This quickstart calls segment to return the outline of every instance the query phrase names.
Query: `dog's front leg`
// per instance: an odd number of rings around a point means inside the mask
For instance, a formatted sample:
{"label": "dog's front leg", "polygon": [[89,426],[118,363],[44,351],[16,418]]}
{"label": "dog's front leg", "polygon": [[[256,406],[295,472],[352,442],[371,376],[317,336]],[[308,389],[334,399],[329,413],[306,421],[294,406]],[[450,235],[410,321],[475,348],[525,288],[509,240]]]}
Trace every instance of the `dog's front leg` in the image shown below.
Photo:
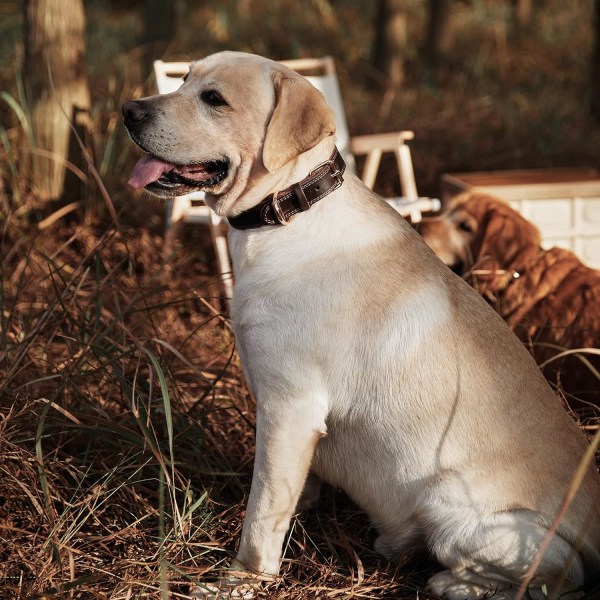
{"label": "dog's front leg", "polygon": [[253,478],[236,564],[250,572],[275,576],[279,570],[283,541],[304,486],[315,447],[326,432],[324,403],[317,401],[312,394],[310,398],[293,400],[273,406],[258,404],[256,450]]}
{"label": "dog's front leg", "polygon": [[244,599],[253,597],[255,586],[262,581],[271,579],[278,574],[284,538],[304,485],[316,445],[326,433],[327,398],[325,394],[316,393],[294,394],[285,399],[280,397],[273,399],[257,390],[257,417],[256,452],[253,478],[237,558],[216,585],[208,583],[198,585],[191,594],[195,597],[218,599],[229,598]]}

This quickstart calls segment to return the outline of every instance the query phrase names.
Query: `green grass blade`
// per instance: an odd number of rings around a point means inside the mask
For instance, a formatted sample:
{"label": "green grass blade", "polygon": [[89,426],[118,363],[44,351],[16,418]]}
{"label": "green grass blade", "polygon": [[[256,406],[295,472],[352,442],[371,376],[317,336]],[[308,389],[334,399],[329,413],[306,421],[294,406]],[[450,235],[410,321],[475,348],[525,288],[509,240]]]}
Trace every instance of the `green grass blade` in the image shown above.
{"label": "green grass blade", "polygon": [[143,350],[150,359],[158,377],[163,403],[168,440],[169,456],[172,467],[174,468],[173,435],[173,424],[171,403],[166,378],[158,360],[151,351],[144,347]]}
{"label": "green grass blade", "polygon": [[21,125],[29,140],[31,146],[34,146],[33,141],[31,129],[26,113],[12,95],[5,91],[1,91],[0,94],[0,99],[4,100],[13,111],[17,117]]}

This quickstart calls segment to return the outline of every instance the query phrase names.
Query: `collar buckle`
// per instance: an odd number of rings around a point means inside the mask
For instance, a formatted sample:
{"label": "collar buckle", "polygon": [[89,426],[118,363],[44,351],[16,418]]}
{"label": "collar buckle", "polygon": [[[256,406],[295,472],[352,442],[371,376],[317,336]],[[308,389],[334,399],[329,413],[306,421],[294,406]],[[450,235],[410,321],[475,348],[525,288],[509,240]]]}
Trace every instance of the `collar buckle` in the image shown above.
{"label": "collar buckle", "polygon": [[343,183],[343,172],[339,170],[335,162],[335,158],[331,158],[321,163],[311,170],[309,174],[309,177],[314,175],[317,171],[323,167],[328,166],[331,172],[331,175],[336,178],[339,186]]}
{"label": "collar buckle", "polygon": [[280,206],[278,197],[280,192],[274,192],[273,199],[271,203],[272,208],[276,218],[279,223],[284,226],[289,224],[289,220],[285,218],[285,216]]}

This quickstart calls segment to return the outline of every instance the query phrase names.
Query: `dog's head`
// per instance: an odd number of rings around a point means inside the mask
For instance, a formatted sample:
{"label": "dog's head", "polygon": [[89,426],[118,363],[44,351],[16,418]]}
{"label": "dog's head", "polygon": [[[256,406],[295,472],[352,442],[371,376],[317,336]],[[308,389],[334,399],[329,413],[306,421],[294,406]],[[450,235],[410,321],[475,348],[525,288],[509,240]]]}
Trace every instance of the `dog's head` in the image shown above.
{"label": "dog's head", "polygon": [[540,235],[538,229],[504,202],[491,196],[477,192],[467,192],[454,197],[440,216],[424,219],[419,226],[419,231],[428,245],[445,263],[461,274],[474,265],[483,266],[489,269],[513,269],[518,271],[531,253],[539,251]]}
{"label": "dog's head", "polygon": [[216,198],[220,214],[235,214],[234,202],[254,185],[265,189],[264,181],[295,158],[335,133],[335,118],[322,95],[303,77],[279,63],[254,55],[232,52],[220,52],[192,64],[182,86],[175,92],[127,102],[123,107],[124,123],[133,141],[147,153],[136,165],[130,183],[133,187],[143,188],[157,196],[170,197],[201,190]]}

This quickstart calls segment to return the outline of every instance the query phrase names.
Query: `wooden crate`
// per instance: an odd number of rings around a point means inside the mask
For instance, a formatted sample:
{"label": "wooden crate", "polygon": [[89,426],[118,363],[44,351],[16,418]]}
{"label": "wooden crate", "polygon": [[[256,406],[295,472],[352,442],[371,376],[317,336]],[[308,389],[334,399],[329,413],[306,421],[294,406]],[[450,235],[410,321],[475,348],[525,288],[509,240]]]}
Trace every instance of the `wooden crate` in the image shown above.
{"label": "wooden crate", "polygon": [[501,171],[446,174],[442,176],[442,203],[446,202],[453,196],[465,190],[476,190],[490,194],[506,201],[540,229],[543,248],[558,246],[572,250],[589,266],[600,268],[600,172],[592,169],[554,169],[545,170]]}

